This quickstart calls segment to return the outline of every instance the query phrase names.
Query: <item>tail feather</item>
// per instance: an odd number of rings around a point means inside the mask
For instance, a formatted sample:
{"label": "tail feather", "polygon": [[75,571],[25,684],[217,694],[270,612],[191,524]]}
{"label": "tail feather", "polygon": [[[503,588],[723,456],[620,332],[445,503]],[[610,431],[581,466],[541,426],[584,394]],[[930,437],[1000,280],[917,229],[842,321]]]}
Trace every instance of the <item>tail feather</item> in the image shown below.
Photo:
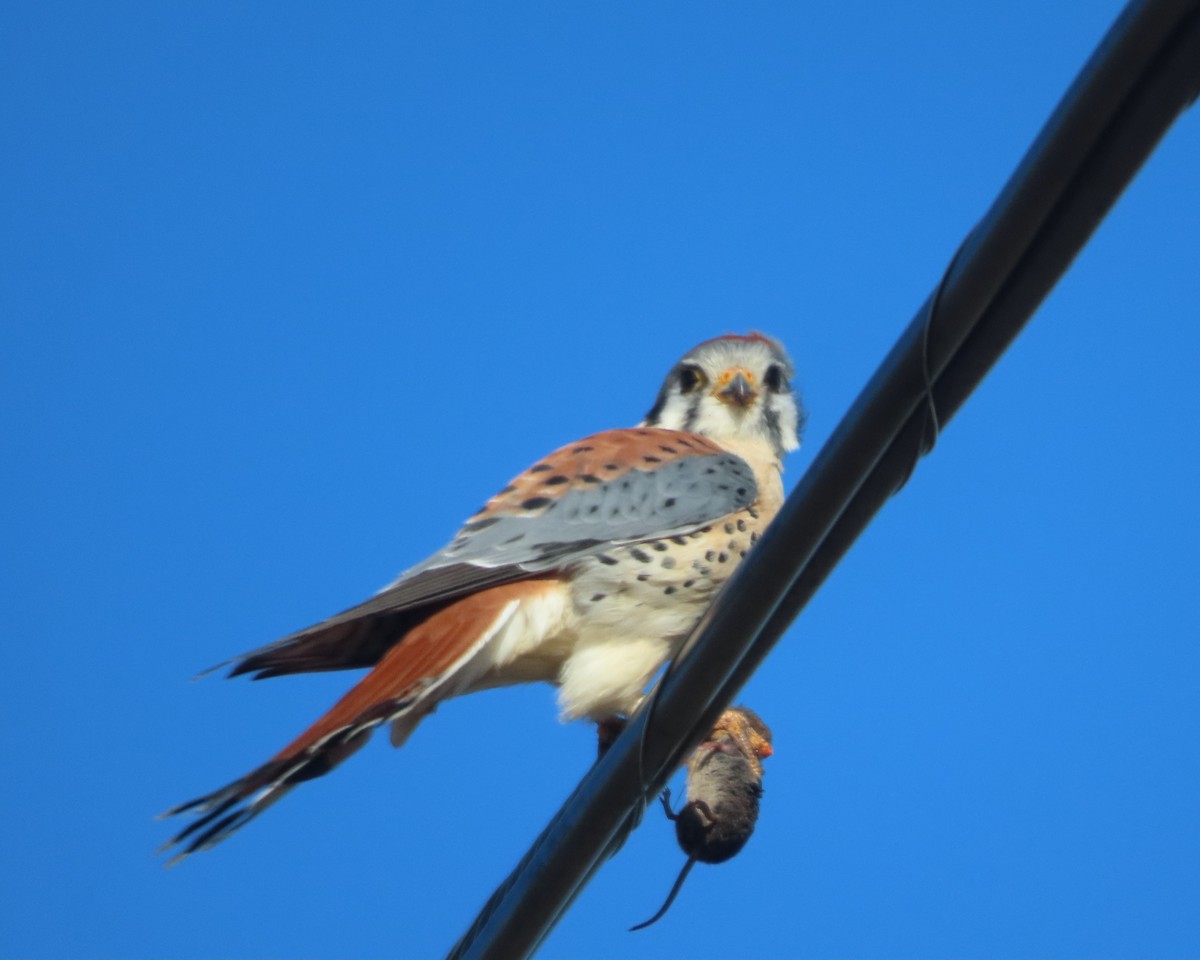
{"label": "tail feather", "polygon": [[168,865],[176,863],[192,853],[212,847],[234,833],[299,783],[324,775],[362,746],[379,724],[401,719],[407,731],[437,704],[439,699],[456,691],[452,680],[469,660],[511,618],[522,598],[553,587],[546,581],[530,580],[487,590],[446,607],[418,625],[326,713],[268,762],[219,790],[177,806],[162,816],[193,813],[197,818],[164,845],[160,852],[179,848]]}
{"label": "tail feather", "polygon": [[[159,854],[177,849],[166,865],[171,867],[193,853],[209,849],[230,836],[300,783],[326,774],[365,744],[372,730],[388,718],[385,714],[338,730],[300,752],[289,757],[277,757],[243,777],[214,792],[179,805],[162,814],[161,818],[190,813],[196,814],[197,818],[159,848]],[[405,704],[395,704],[392,709],[402,713],[407,708]]]}
{"label": "tail feather", "polygon": [[173,866],[189,855],[203,849],[207,849],[231,834],[235,829],[256,815],[253,803],[230,812],[254,792],[244,792],[253,774],[213,793],[177,806],[160,815],[160,819],[194,811],[198,814],[197,818],[160,847],[156,852],[162,854],[178,848],[166,865]]}
{"label": "tail feather", "polygon": [[270,760],[243,777],[214,792],[184,803],[165,812],[161,818],[191,813],[198,817],[159,849],[159,854],[178,847],[178,852],[166,863],[170,867],[193,853],[208,849],[227,838],[300,783],[325,775],[363,746],[375,728],[386,721],[409,712],[419,698],[413,696],[395,695],[378,675],[378,668],[366,677],[302,734]]}

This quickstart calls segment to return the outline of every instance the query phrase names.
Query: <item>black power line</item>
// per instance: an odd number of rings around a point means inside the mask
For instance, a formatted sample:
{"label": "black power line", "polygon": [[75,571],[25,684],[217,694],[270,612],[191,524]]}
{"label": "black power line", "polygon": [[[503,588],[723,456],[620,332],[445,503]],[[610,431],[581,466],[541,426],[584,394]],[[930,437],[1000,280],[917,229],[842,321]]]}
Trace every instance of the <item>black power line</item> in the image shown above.
{"label": "black power line", "polygon": [[879,367],[786,502],[778,517],[699,623],[684,652],[669,669],[647,709],[641,710],[604,758],[593,767],[453,949],[453,958],[515,958],[532,954],[605,858],[614,852],[687,753],[694,748],[886,500],[905,483],[915,465],[1048,294],[1163,135],[1200,92],[1200,0],[1135,0],[1124,10],[1077,77],[983,220],[968,234],[942,280]]}

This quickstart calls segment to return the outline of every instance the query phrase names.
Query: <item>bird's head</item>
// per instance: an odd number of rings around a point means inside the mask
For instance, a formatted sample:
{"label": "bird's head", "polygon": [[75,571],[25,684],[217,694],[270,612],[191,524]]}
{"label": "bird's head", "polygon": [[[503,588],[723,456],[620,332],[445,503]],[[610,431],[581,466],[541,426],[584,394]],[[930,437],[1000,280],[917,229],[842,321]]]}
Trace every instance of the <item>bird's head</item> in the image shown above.
{"label": "bird's head", "polygon": [[694,432],[720,442],[724,439],[760,440],[771,445],[778,457],[798,447],[804,422],[803,410],[790,384],[794,367],[780,343],[760,333],[728,335],[703,342],[686,354],[669,373],[643,425]]}

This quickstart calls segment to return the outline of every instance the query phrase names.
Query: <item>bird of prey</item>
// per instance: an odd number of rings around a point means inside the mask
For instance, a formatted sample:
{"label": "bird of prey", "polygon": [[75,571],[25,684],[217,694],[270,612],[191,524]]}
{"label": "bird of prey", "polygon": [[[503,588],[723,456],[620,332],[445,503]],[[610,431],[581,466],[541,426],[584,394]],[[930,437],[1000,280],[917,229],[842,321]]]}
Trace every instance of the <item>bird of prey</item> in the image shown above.
{"label": "bird of prey", "polygon": [[718,336],[691,349],[670,371],[640,426],[604,431],[564,446],[521,473],[487,502],[443,549],[405,572],[370,600],[233,660],[230,675],[252,674],[256,679],[305,672],[370,667],[368,673],[320,718],[267,762],[219,790],[176,807],[164,815],[191,813],[196,818],[163,847],[178,850],[172,862],[223,840],[299,783],[325,774],[364,744],[376,726],[390,722],[393,745],[402,745],[419,721],[445,699],[493,687],[536,681],[555,684],[562,718],[610,722],[636,709],[653,674],[675,651],[782,504],[782,456],[798,447],[804,416],[791,386],[793,367],[781,344],[764,334]]}

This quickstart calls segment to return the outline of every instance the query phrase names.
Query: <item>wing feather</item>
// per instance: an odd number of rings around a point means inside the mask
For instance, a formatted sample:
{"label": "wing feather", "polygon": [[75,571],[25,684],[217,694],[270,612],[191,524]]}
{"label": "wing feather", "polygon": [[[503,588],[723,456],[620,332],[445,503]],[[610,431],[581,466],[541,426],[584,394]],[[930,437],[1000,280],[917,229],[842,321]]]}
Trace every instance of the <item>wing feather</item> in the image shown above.
{"label": "wing feather", "polygon": [[328,619],[219,665],[233,665],[229,675],[254,674],[256,679],[293,673],[370,666],[378,662],[395,642],[459,596],[559,569],[616,545],[685,534],[753,503],[758,493],[752,469],[742,459],[699,435],[657,428],[634,428],[602,432],[560,449],[519,475],[467,522],[447,547],[410,569],[375,596]]}
{"label": "wing feather", "polygon": [[227,786],[167,811],[163,816],[191,813],[197,818],[161,847],[160,852],[177,848],[172,864],[192,853],[213,846],[250,821],[297,784],[324,775],[366,743],[375,728],[397,718],[412,727],[428,709],[426,702],[443,684],[452,683],[472,657],[507,623],[521,603],[558,588],[557,581],[543,579],[487,590],[452,603],[412,631],[326,713],[267,762]]}

